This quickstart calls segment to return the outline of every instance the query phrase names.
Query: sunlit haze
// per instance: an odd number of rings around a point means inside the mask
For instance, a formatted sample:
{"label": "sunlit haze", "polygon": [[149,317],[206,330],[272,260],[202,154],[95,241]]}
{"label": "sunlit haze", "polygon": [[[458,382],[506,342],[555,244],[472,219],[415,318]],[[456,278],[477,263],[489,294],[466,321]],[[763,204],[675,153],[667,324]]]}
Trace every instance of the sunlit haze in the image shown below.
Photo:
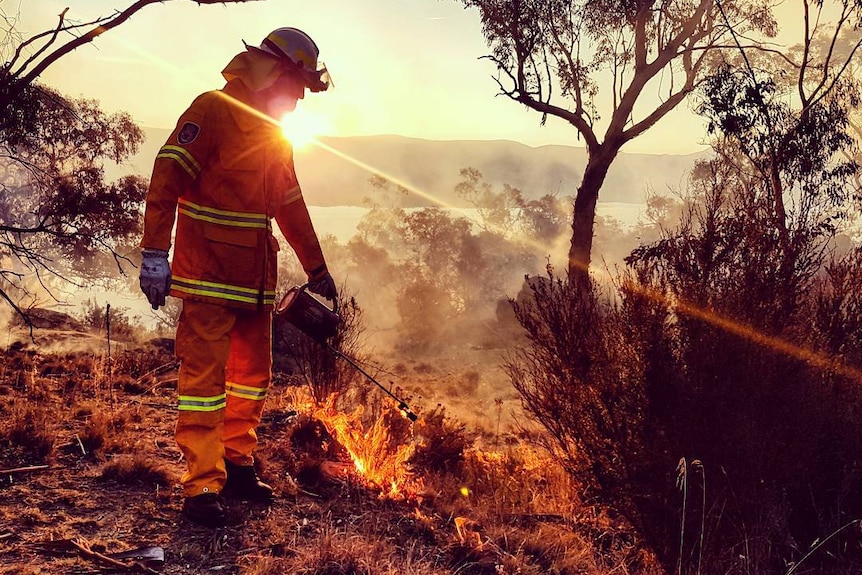
{"label": "sunlit haze", "polygon": [[[290,0],[266,0],[235,4],[200,5],[190,0],[173,0],[144,7],[126,22],[60,60],[46,71],[41,80],[70,96],[98,99],[106,112],[125,110],[143,127],[170,128],[197,94],[224,86],[220,72],[246,41],[255,46],[275,27],[296,26],[313,36],[337,87],[331,91],[307,95],[303,105],[309,117],[325,118],[332,136],[393,134],[435,140],[512,140],[532,146],[555,144],[582,146],[573,127],[552,116],[543,127],[540,114],[497,95],[494,66],[482,57],[488,53],[476,10],[465,10],[460,2],[432,0],[322,0],[313,3]],[[625,146],[624,152],[689,153],[703,149],[704,127],[684,104],[648,132]],[[70,7],[65,19],[85,24],[130,6],[129,0],[92,0],[70,3],[44,0],[21,3],[18,27],[24,37],[53,28],[64,7]]]}
{"label": "sunlit haze", "polygon": [[334,131],[328,117],[320,113],[305,108],[300,101],[295,111],[284,115],[281,121],[282,132],[296,150],[305,147],[314,141],[316,137],[323,135],[330,135]]}

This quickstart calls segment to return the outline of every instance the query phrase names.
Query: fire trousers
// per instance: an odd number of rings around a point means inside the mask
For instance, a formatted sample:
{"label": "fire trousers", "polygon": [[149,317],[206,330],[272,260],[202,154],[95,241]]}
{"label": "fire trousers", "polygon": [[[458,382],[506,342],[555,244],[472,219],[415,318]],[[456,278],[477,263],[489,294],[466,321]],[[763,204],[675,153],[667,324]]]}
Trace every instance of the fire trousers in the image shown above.
{"label": "fire trousers", "polygon": [[270,310],[247,310],[200,302],[184,300],[176,335],[176,353],[180,363],[178,386],[178,415],[175,437],[187,463],[187,469],[181,479],[184,495],[188,497],[210,492],[218,493],[223,488],[226,476],[224,458],[239,465],[252,465],[252,453],[257,445],[256,428],[260,421],[267,389],[271,379],[271,339],[272,319]]}

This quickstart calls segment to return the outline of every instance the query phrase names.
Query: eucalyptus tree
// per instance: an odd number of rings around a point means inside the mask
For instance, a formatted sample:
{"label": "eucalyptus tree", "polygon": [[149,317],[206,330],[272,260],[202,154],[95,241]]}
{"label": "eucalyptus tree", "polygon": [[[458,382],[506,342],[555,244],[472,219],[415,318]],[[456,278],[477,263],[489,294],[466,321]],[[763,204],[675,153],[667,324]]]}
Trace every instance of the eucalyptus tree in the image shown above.
{"label": "eucalyptus tree", "polygon": [[[862,254],[858,248],[836,263],[831,261],[830,243],[858,191],[850,119],[861,101],[852,71],[862,47],[859,29],[861,5],[857,1],[803,2],[795,12],[797,37],[784,48],[747,41],[740,25],[723,29],[731,37],[726,51],[717,41],[711,50],[723,59],[717,67],[704,60],[694,82],[698,113],[705,117],[715,153],[694,169],[678,227],[663,229],[660,239],[631,253],[615,299],[584,298],[555,278],[535,284],[535,304],[515,306],[515,313],[531,340],[505,367],[529,414],[545,428],[548,447],[598,500],[617,509],[636,525],[669,571],[688,572],[687,559],[703,552],[680,534],[680,519],[666,514],[673,505],[666,490],[667,474],[683,454],[691,454],[733,477],[733,505],[724,505],[722,487],[710,479],[715,509],[722,509],[723,527],[709,530],[713,556],[737,562],[735,530],[741,524],[784,538],[765,539],[764,549],[746,553],[746,570],[755,571],[760,552],[780,566],[799,553],[784,546],[786,541],[807,541],[831,497],[853,481],[840,456],[856,448],[860,431],[853,413],[862,398],[842,391],[858,388],[859,273]],[[555,69],[549,48],[529,44],[510,44],[526,65],[509,76],[513,87],[500,83],[512,98],[581,123],[588,135],[584,91],[593,70],[584,70],[577,88]],[[610,98],[613,112],[602,142],[586,138],[592,164],[644,121],[617,116],[636,81],[637,70],[619,99]],[[566,89],[576,110],[553,108],[550,86]],[[496,35],[498,67],[510,65],[502,35],[508,28],[485,30]],[[799,526],[779,526],[777,511],[790,507]],[[512,1],[485,15],[500,23],[503,8],[525,5]],[[526,20],[510,37],[523,38],[535,25]],[[840,513],[859,513],[862,498],[855,498],[852,511],[843,499]],[[781,509],[774,508],[764,491],[781,492]],[[729,22],[736,22],[731,4],[721,4]],[[729,572],[739,567],[718,564],[712,571]],[[822,453],[839,454],[825,466]],[[750,31],[771,32],[765,24]],[[779,437],[764,448],[765,437]],[[769,516],[770,525],[755,524]],[[587,185],[589,166],[579,197]]]}
{"label": "eucalyptus tree", "polygon": [[541,114],[543,124],[549,115],[569,123],[584,142],[589,157],[574,202],[571,243],[568,255],[568,275],[571,282],[586,287],[594,232],[596,205],[606,174],[623,145],[649,130],[694,91],[719,60],[723,49],[732,47],[730,27],[743,36],[770,37],[777,31],[769,5],[760,0],[689,0],[462,0],[465,7],[478,9],[491,54],[487,56],[497,67],[499,93]]}
{"label": "eucalyptus tree", "polygon": [[[736,65],[723,65],[704,83],[698,110],[707,119],[715,154],[699,163],[693,172],[686,206],[677,228],[664,230],[660,240],[635,250],[627,260],[634,281],[623,295],[625,308],[639,311],[626,322],[642,334],[647,377],[644,384],[656,418],[647,428],[660,431],[673,453],[696,453],[701,460],[721,467],[723,477],[711,483],[716,507],[723,507],[729,492],[723,478],[732,478],[732,504],[723,522],[713,530],[713,541],[733,541],[735,526],[743,523],[763,534],[764,547],[748,553],[749,566],[768,560],[777,564],[799,563],[807,557],[787,541],[810,541],[839,530],[847,515],[860,514],[862,497],[842,498],[841,510],[827,511],[836,492],[857,493],[858,479],[843,465],[859,441],[855,412],[862,403],[859,384],[862,250],[857,246],[838,250],[835,239],[861,195],[851,119],[860,105],[858,80],[851,74],[862,44],[857,28],[862,18],[862,5],[849,1],[825,4],[802,2],[799,42],[786,50],[745,51]],[[808,559],[807,572],[836,573],[857,559],[841,552]],[[762,521],[762,517],[780,517],[792,508],[793,521]],[[780,437],[764,450],[763,437]],[[769,493],[782,492],[781,502],[770,500]],[[734,569],[716,564],[716,573]]]}
{"label": "eucalyptus tree", "polygon": [[139,235],[140,206],[146,192],[146,180],[137,176],[127,176],[113,182],[106,182],[104,168],[107,161],[121,162],[136,151],[143,139],[143,132],[126,113],[106,114],[91,100],[69,100],[46,86],[28,86],[14,109],[24,121],[18,124],[7,116],[0,120],[0,297],[27,321],[26,308],[36,302],[35,294],[45,287],[51,295],[58,281],[79,283],[72,278],[90,281],[106,274],[104,255],[120,265],[128,246]]}
{"label": "eucalyptus tree", "polygon": [[[92,42],[102,34],[125,23],[128,19],[145,7],[156,4],[164,4],[167,0],[137,0],[124,9],[113,11],[111,15],[101,16],[85,23],[67,19],[69,8],[62,10],[54,27],[39,32],[25,38],[17,28],[18,14],[8,14],[0,8],[0,19],[4,24],[1,28],[4,36],[0,41],[0,56],[5,62],[0,63],[0,110],[7,114],[9,105],[22,96],[27,87],[33,84],[42,73],[64,56],[80,47]],[[250,2],[256,0],[189,0],[199,4],[222,4]]]}
{"label": "eucalyptus tree", "polygon": [[[41,286],[53,297],[52,284],[91,277],[104,271],[104,257],[120,266],[124,258],[122,248],[139,235],[140,209],[147,185],[143,178],[130,176],[108,183],[104,170],[106,161],[120,163],[138,151],[144,134],[127,113],[105,114],[95,100],[71,99],[37,81],[40,75],[64,56],[126,22],[133,15],[149,5],[165,3],[161,0],[136,0],[126,8],[86,22],[68,19],[68,8],[60,13],[54,26],[26,37],[18,27],[21,15],[0,9],[0,297],[29,324],[26,307],[33,304],[35,289]],[[198,4],[236,3],[248,0],[196,0]]]}

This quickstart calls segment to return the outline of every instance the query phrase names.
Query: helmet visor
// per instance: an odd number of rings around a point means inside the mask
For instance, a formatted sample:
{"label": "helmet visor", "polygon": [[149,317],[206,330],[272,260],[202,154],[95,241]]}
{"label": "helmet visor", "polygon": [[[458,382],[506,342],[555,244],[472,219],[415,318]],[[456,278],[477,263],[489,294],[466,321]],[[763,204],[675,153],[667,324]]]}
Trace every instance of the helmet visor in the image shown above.
{"label": "helmet visor", "polygon": [[303,78],[308,88],[311,92],[320,92],[325,91],[330,88],[334,88],[334,84],[326,66],[321,60],[318,64],[318,69],[314,71],[310,71],[303,68],[299,68],[299,73]]}

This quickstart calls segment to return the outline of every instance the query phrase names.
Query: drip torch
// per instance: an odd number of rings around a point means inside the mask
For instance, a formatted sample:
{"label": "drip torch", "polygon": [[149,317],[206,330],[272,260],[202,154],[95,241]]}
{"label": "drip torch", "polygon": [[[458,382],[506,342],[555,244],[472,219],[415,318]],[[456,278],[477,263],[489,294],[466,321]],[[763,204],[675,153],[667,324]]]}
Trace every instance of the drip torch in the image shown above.
{"label": "drip torch", "polygon": [[340,319],[337,309],[337,301],[330,307],[307,292],[307,284],[290,288],[281,300],[275,310],[276,316],[283,318],[308,337],[325,347],[337,357],[345,361],[398,403],[398,409],[411,421],[415,421],[419,418],[410,408],[405,401],[395,395],[362,368],[355,359],[346,355],[329,343],[328,339],[335,335]]}

